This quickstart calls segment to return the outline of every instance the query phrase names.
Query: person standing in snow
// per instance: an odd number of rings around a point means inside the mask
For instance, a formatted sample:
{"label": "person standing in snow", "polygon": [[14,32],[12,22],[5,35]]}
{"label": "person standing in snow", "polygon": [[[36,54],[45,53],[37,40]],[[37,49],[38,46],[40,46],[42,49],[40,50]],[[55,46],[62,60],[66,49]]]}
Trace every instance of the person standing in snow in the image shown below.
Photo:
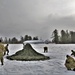
{"label": "person standing in snow", "polygon": [[44,49],[44,53],[47,52],[48,52],[48,47],[45,46]]}
{"label": "person standing in snow", "polygon": [[4,55],[5,48],[3,44],[1,43],[2,41],[0,39],[0,57],[1,65],[5,64],[4,63],[3,57]]}
{"label": "person standing in snow", "polygon": [[5,47],[5,49],[4,56],[6,53],[6,51],[8,56],[9,51],[8,47],[9,45],[8,43]]}

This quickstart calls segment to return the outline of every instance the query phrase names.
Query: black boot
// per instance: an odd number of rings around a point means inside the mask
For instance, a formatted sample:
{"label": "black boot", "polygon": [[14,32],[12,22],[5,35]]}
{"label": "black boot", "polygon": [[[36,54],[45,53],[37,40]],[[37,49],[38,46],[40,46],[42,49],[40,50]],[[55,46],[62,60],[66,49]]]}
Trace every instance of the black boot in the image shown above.
{"label": "black boot", "polygon": [[5,65],[3,63],[3,56],[1,59],[1,65]]}
{"label": "black boot", "polygon": [[75,68],[72,70],[75,71]]}

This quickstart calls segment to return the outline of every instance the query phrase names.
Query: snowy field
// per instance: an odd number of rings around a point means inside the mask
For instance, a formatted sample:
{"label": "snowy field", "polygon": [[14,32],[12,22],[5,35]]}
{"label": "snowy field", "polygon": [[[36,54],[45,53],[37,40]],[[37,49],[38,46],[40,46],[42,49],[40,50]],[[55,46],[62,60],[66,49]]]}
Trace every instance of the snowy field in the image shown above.
{"label": "snowy field", "polygon": [[[66,59],[66,55],[69,54],[70,56],[72,48],[74,51],[75,49],[75,44],[56,44],[58,45],[54,44],[38,44],[38,45],[36,44],[31,46],[37,51],[45,55],[50,57],[51,58],[50,60],[40,61],[19,61],[13,60],[13,61],[6,59],[6,56],[4,56],[4,64],[2,67],[0,64],[0,75],[75,75],[75,71],[68,71],[64,65],[65,59]],[[14,54],[17,50],[21,50],[23,47],[23,45],[21,44],[16,45],[18,44],[13,45],[15,44],[10,44],[9,47],[10,52],[9,55],[10,55]],[[43,51],[43,47],[46,46],[48,47],[48,53],[44,53]]]}

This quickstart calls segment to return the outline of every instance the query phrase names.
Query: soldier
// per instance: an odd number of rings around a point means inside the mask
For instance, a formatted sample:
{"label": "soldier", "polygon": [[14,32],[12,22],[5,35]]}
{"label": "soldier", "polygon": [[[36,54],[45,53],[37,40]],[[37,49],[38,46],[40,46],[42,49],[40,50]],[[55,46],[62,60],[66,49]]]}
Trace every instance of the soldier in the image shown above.
{"label": "soldier", "polygon": [[6,53],[6,51],[8,56],[9,51],[8,47],[9,45],[8,43],[5,47],[5,49],[4,56]]}
{"label": "soldier", "polygon": [[25,49],[25,44],[23,42],[23,49]]}
{"label": "soldier", "polygon": [[75,51],[73,50],[71,50],[72,54],[71,55],[75,56]]}
{"label": "soldier", "polygon": [[1,65],[5,64],[4,63],[3,57],[4,55],[5,48],[3,44],[1,43],[1,39],[0,42],[0,57]]}
{"label": "soldier", "polygon": [[67,58],[65,62],[65,67],[66,65],[67,70],[71,70],[75,71],[75,61],[71,56],[67,55],[66,56]]}
{"label": "soldier", "polygon": [[44,53],[47,52],[48,52],[48,48],[46,47],[44,47]]}

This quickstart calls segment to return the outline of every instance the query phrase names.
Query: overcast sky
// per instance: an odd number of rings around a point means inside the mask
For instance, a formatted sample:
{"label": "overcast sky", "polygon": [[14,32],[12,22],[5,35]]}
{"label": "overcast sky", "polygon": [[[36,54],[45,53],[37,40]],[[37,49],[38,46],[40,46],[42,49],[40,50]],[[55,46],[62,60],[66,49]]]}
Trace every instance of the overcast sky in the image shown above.
{"label": "overcast sky", "polygon": [[37,36],[44,39],[50,39],[52,31],[55,29],[62,30],[62,29],[67,30],[68,28],[69,32],[71,30],[75,31],[75,0],[0,0],[0,36],[5,37],[14,37],[12,36],[20,37],[21,35],[23,36],[27,34],[28,35]]}

